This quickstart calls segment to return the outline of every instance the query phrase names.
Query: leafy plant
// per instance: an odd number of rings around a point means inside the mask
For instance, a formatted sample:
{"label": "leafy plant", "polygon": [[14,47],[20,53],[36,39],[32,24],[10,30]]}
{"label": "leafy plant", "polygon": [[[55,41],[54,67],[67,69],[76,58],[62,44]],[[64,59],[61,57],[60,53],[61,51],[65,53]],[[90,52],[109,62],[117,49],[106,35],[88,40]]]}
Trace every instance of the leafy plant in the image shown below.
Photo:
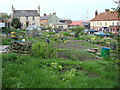
{"label": "leafy plant", "polygon": [[69,32],[65,32],[64,31],[63,36],[71,36]]}
{"label": "leafy plant", "polygon": [[33,44],[32,48],[32,52],[33,56],[37,57],[41,58],[39,57],[44,58],[51,58],[56,57],[56,48],[52,47],[53,46],[49,43],[50,44],[43,42],[39,42],[34,44]]}

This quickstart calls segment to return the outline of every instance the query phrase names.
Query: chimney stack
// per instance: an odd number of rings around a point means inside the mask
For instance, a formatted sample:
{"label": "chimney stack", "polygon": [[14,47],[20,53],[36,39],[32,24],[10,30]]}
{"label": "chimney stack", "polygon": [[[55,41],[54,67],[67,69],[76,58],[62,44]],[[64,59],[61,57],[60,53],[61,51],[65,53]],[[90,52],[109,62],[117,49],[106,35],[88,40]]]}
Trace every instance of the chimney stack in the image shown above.
{"label": "chimney stack", "polygon": [[38,10],[37,10],[40,15],[40,6],[38,4]]}
{"label": "chimney stack", "polygon": [[95,14],[96,17],[98,15],[98,11],[96,9]]}
{"label": "chimney stack", "polygon": [[110,10],[109,9],[105,9],[105,12],[109,12]]}
{"label": "chimney stack", "polygon": [[12,12],[13,14],[15,9],[13,5],[12,4]]}
{"label": "chimney stack", "polygon": [[53,12],[54,15],[56,15],[56,12]]}

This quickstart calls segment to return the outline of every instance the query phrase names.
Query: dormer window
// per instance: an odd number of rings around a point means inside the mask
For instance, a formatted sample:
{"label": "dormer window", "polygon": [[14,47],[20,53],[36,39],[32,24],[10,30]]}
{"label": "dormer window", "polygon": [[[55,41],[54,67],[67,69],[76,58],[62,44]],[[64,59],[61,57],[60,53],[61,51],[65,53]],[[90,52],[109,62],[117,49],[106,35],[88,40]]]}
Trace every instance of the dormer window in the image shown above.
{"label": "dormer window", "polygon": [[26,16],[26,20],[28,20],[28,16]]}

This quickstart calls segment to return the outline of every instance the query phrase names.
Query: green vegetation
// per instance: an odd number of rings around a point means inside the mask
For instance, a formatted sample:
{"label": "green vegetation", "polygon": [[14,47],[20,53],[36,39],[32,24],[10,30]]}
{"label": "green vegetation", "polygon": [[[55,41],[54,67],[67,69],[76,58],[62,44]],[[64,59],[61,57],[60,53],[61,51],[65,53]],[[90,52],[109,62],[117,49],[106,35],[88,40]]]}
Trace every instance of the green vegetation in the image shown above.
{"label": "green vegetation", "polygon": [[78,37],[79,37],[79,34],[85,29],[82,27],[78,26],[74,28],[71,29],[74,31],[75,31],[75,36]]}
{"label": "green vegetation", "polygon": [[86,61],[84,62],[76,61],[61,59],[37,59],[30,56],[21,56],[13,53],[11,54],[3,54],[3,88],[117,88],[118,86],[118,67],[116,63],[115,62],[102,60],[103,61]]}
{"label": "green vegetation", "polygon": [[4,38],[6,39],[2,39],[2,45],[10,45],[11,44],[11,40],[13,39],[10,38]]}
{"label": "green vegetation", "polygon": [[21,28],[21,24],[19,19],[17,18],[12,18],[11,24],[13,28],[18,29],[16,28]]}
{"label": "green vegetation", "polygon": [[43,42],[39,42],[32,45],[32,55],[36,57],[46,58],[50,58],[57,57],[57,49],[50,44],[52,43],[47,44],[49,43]]}
{"label": "green vegetation", "polygon": [[65,32],[64,31],[63,36],[71,36],[69,32]]}
{"label": "green vegetation", "polygon": [[1,13],[0,16],[0,18],[1,16],[3,21],[7,21],[10,17],[11,16],[6,13]]}
{"label": "green vegetation", "polygon": [[[118,81],[119,75],[118,77],[119,66],[118,66],[120,62],[118,59],[114,58],[111,55],[109,58],[105,59],[99,59],[96,54],[87,52],[85,49],[94,48],[98,48],[100,53],[101,47],[98,45],[106,44],[105,45],[105,46],[109,44],[111,42],[118,42],[113,39],[106,39],[102,37],[93,36],[87,35],[82,35],[78,37],[74,38],[75,37],[69,38],[64,38],[68,36],[69,36],[69,32],[62,32],[58,33],[50,32],[45,32],[43,31],[41,35],[37,37],[31,37],[29,38],[25,37],[26,41],[31,41],[32,45],[31,55],[25,55],[21,54],[11,53],[2,54],[2,61],[3,81],[3,88],[118,88],[119,86]],[[16,30],[17,34],[19,35],[23,35],[20,30],[12,29],[7,30],[9,31],[5,31],[3,32],[7,34],[10,32]],[[11,39],[6,38],[4,39],[3,40],[3,44],[10,44]],[[46,43],[46,38],[50,38],[50,44]],[[24,32],[24,30],[21,31]]]}

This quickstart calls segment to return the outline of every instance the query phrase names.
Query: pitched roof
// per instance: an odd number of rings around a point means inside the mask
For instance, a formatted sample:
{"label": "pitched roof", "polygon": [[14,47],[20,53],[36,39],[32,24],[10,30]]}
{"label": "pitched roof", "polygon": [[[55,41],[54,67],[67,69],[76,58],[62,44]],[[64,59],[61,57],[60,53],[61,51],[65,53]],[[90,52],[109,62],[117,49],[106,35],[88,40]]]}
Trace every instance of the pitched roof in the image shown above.
{"label": "pitched roof", "polygon": [[109,12],[100,13],[100,14],[96,16],[92,19],[89,21],[107,21],[116,20],[120,20],[120,18],[118,18],[118,13],[115,11],[107,11]]}
{"label": "pitched roof", "polygon": [[83,26],[85,24],[89,24],[89,21],[72,21],[72,23],[68,25],[78,25]]}
{"label": "pitched roof", "polygon": [[81,21],[71,21],[73,22],[68,25],[80,25]]}
{"label": "pitched roof", "polygon": [[38,10],[14,10],[14,11],[13,15],[16,16],[40,16],[40,14],[36,11]]}
{"label": "pitched roof", "polygon": [[47,20],[53,16],[54,15],[47,15],[40,18],[42,20]]}

